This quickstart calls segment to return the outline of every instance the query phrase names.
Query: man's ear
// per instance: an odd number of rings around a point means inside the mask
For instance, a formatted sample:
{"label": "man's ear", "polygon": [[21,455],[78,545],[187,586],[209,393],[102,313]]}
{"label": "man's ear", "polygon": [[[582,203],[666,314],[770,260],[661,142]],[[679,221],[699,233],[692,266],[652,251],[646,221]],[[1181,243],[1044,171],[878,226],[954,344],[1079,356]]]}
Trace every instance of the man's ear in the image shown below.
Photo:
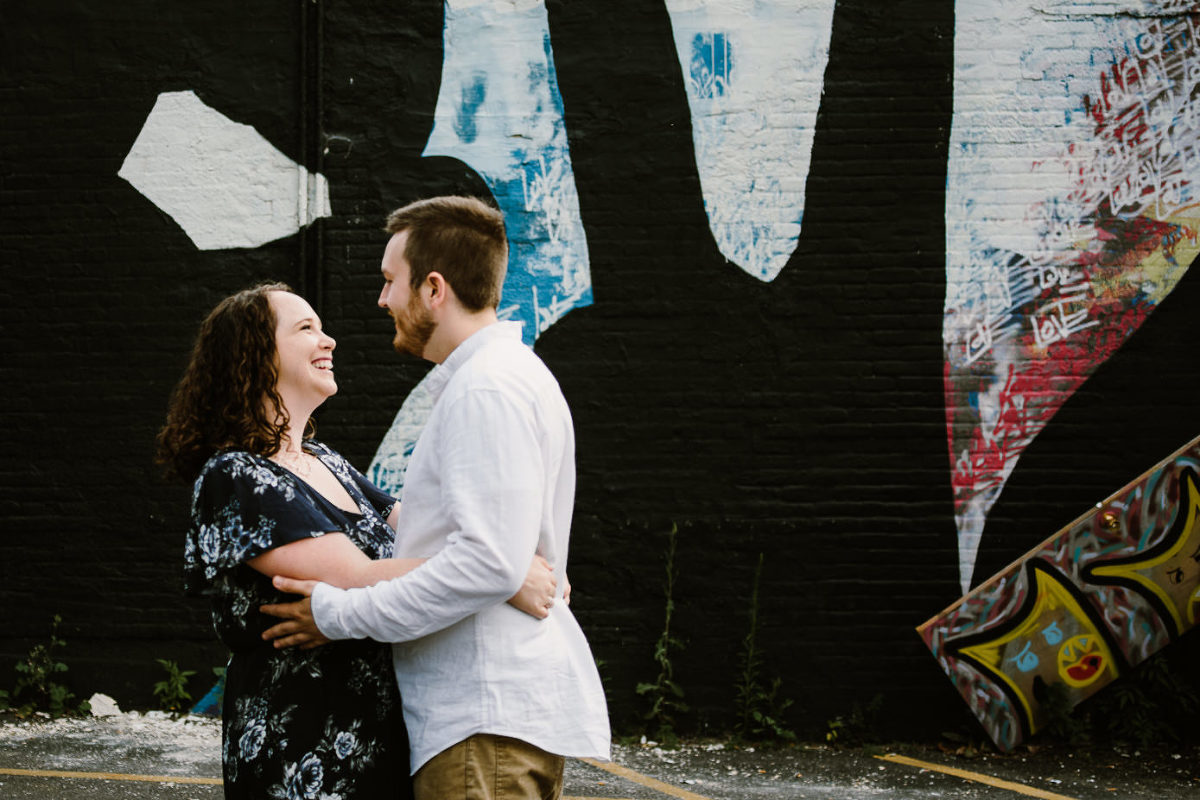
{"label": "man's ear", "polygon": [[422,288],[422,293],[424,296],[426,288],[428,292],[427,306],[432,310],[437,308],[445,303],[449,297],[450,291],[448,282],[440,272],[432,271],[427,275],[425,283]]}

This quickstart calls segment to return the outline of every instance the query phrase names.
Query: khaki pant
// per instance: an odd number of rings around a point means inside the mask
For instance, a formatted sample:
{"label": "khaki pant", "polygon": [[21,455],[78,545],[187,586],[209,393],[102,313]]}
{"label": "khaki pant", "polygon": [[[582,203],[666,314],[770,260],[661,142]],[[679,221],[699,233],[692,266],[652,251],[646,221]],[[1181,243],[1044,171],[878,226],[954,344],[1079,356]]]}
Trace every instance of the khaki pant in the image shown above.
{"label": "khaki pant", "polygon": [[564,758],[544,751],[518,739],[487,734],[477,734],[443,751],[421,767],[414,777],[414,792],[416,800],[559,800],[563,791]]}

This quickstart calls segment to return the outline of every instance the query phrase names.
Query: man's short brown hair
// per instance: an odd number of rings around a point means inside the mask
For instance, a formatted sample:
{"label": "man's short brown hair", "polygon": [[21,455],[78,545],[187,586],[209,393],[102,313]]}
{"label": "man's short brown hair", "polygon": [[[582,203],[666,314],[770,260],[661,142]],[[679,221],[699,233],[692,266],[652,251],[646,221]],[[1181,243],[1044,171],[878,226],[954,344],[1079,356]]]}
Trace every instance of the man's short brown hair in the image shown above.
{"label": "man's short brown hair", "polygon": [[384,228],[390,235],[408,231],[404,256],[410,267],[410,286],[415,292],[431,271],[442,274],[463,306],[471,312],[498,308],[507,265],[508,246],[503,216],[500,211],[478,198],[457,196],[442,196],[413,202],[390,213]]}

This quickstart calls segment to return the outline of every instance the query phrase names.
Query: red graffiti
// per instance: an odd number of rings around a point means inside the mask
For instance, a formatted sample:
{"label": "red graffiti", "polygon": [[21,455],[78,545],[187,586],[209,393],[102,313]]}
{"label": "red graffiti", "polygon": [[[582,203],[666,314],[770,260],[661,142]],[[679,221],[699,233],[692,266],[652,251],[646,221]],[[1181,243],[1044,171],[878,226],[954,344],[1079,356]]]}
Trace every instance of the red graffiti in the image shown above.
{"label": "red graffiti", "polygon": [[1066,671],[1069,677],[1073,680],[1082,682],[1088,680],[1103,669],[1103,657],[1099,654],[1089,654],[1081,659],[1075,664],[1067,667]]}

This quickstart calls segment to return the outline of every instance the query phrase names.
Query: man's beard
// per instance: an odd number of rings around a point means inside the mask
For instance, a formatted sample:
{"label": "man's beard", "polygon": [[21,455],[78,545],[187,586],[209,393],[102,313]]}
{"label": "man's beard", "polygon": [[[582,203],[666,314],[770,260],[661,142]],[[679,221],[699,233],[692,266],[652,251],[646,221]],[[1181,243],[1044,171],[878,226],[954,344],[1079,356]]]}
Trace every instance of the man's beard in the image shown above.
{"label": "man's beard", "polygon": [[398,353],[411,355],[419,358],[423,358],[423,352],[437,325],[430,313],[420,302],[417,296],[413,295],[405,308],[398,313],[392,313],[393,320],[397,328],[393,341],[393,347]]}

